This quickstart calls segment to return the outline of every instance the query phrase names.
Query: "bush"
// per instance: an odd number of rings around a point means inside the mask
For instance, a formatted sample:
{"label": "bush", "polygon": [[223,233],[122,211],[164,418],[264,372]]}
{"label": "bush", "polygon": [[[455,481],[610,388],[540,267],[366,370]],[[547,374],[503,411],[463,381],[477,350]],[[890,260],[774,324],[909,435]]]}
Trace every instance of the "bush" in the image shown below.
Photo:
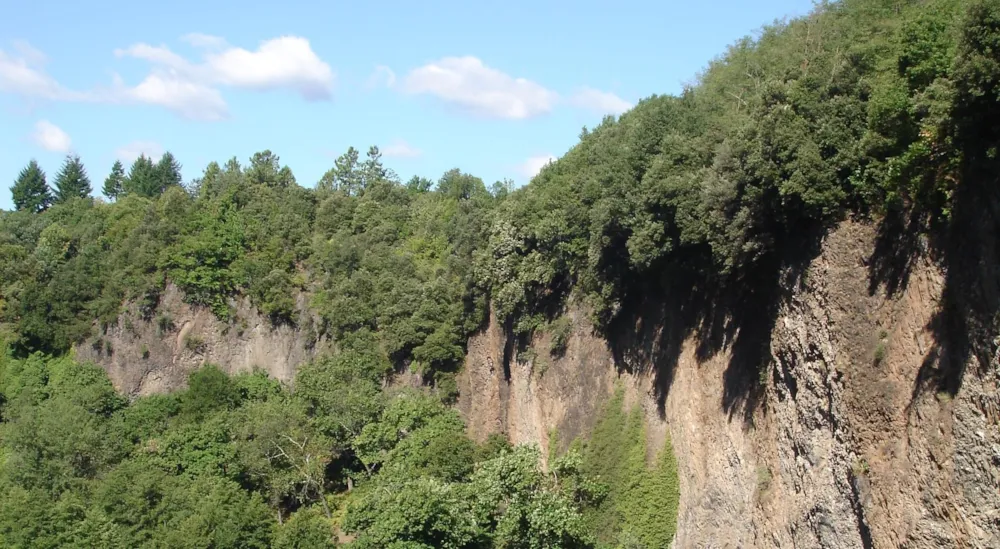
{"label": "bush", "polygon": [[880,341],[877,345],[875,350],[873,359],[875,365],[879,365],[883,362],[886,357],[887,353],[887,348],[885,342]]}
{"label": "bush", "polygon": [[206,344],[203,338],[194,334],[190,334],[185,337],[184,345],[186,349],[195,353],[203,353],[206,348]]}
{"label": "bush", "polygon": [[562,316],[549,324],[549,330],[551,337],[549,352],[554,356],[562,356],[567,350],[569,340],[572,333],[572,322],[567,316]]}

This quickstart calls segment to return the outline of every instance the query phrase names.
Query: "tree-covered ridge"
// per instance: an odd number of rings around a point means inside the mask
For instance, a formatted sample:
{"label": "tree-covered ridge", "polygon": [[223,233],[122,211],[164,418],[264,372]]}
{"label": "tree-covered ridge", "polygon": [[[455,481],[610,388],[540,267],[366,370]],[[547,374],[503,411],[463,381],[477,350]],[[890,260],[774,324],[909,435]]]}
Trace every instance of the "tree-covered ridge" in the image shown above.
{"label": "tree-covered ridge", "polygon": [[740,279],[801,241],[848,215],[894,216],[906,211],[914,215],[916,230],[950,222],[953,195],[977,164],[995,163],[998,141],[996,118],[1000,72],[1000,4],[994,0],[846,0],[821,4],[808,16],[765,28],[757,38],[738,41],[679,96],[654,96],[643,101],[631,111],[582,134],[580,143],[501,206],[482,257],[484,278],[500,314],[519,319],[522,331],[540,325],[537,316],[574,289],[586,298],[606,325],[647,281],[675,268],[698,272],[713,285]]}
{"label": "tree-covered ridge", "polygon": [[[382,165],[378,150],[372,147],[366,160],[359,163],[356,149],[349,150],[315,190],[298,186],[290,169],[270,150],[255,154],[246,167],[233,158],[223,166],[213,163],[190,185],[180,185],[177,161],[167,152],[156,164],[146,157],[138,158],[127,173],[117,162],[103,186],[114,202],[79,199],[25,201],[19,211],[0,216],[3,282],[0,318],[17,353],[58,352],[116,321],[123,302],[134,302],[145,316],[153,315],[160,293],[168,279],[179,286],[191,302],[211,308],[220,318],[232,320],[231,298],[245,294],[272,322],[296,324],[318,337],[329,335],[338,345],[375,344],[397,365],[407,364],[422,372],[453,370],[463,355],[465,338],[485,320],[485,290],[474,283],[472,255],[484,242],[490,212],[508,191],[502,183],[488,191],[481,180],[452,169],[434,185],[418,177],[405,184]],[[310,310],[322,320],[318,325],[295,306],[297,293],[309,295]],[[44,176],[33,162],[18,181],[40,181],[44,191]],[[64,172],[83,173],[76,157],[68,159]]]}
{"label": "tree-covered ridge", "polygon": [[[190,299],[228,318],[230,297],[243,293],[276,322],[299,323],[293,295],[302,290],[323,322],[311,329],[339,340],[350,334],[372,334],[396,365],[409,364],[422,371],[452,369],[460,358],[466,337],[484,321],[487,296],[516,331],[526,334],[557,312],[571,292],[585,298],[603,328],[663,274],[680,269],[702,279],[701,286],[735,285],[848,215],[909,216],[916,230],[949,223],[954,194],[974,166],[995,162],[996,144],[998,6],[995,0],[846,0],[819,5],[809,16],[766,27],[758,37],[738,41],[679,96],[652,96],[625,114],[582,133],[580,143],[516,193],[498,182],[488,190],[480,179],[452,170],[435,184],[418,176],[405,183],[384,167],[376,147],[363,159],[355,148],[342,155],[312,190],[299,186],[291,170],[271,151],[256,153],[245,167],[235,159],[209,165],[199,179],[181,187],[178,162],[168,152],[157,163],[140,156],[127,172],[117,163],[103,185],[114,204],[67,201],[45,211],[52,201],[37,163],[28,164],[13,188],[19,212],[2,215],[0,237],[5,250],[2,322],[11,327],[18,352],[62,350],[89,333],[92,318],[113,322],[122,300],[139,298],[151,309],[166,280],[177,282]],[[77,158],[68,158],[65,171],[85,173]]]}

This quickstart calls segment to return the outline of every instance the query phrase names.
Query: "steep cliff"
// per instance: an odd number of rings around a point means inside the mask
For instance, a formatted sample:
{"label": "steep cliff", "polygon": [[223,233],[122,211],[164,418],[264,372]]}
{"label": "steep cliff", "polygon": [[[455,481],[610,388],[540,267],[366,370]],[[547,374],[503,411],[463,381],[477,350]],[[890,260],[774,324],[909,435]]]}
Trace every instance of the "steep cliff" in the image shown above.
{"label": "steep cliff", "polygon": [[[955,275],[918,240],[903,270],[889,269],[879,249],[885,240],[871,224],[846,222],[828,234],[800,274],[774,301],[774,308],[733,330],[713,329],[714,322],[687,333],[670,324],[685,312],[672,299],[647,303],[661,315],[642,317],[607,340],[595,333],[584,308],[573,306],[567,314],[572,326],[563,354],[550,354],[552,334],[541,332],[522,350],[495,321],[469,341],[467,358],[459,379],[459,407],[474,439],[504,432],[514,443],[537,442],[546,456],[554,432],[562,448],[588,433],[618,384],[625,388],[626,404],[642,408],[653,453],[670,437],[678,462],[682,490],[675,547],[1000,547],[1000,368],[995,357],[954,353],[954,337],[970,337],[971,326],[949,332],[946,315]],[[132,308],[101,336],[75,348],[78,357],[103,365],[118,389],[134,395],[160,392],[182,387],[190,370],[209,361],[232,373],[261,367],[280,380],[291,381],[297,366],[328,345],[304,327],[273,326],[245,301],[237,302],[235,322],[221,323],[209,310],[187,305],[177,289],[169,285],[153,318],[144,319]]]}
{"label": "steep cliff", "polygon": [[[106,329],[102,335],[74,347],[75,355],[81,360],[94,362],[104,367],[117,390],[130,395],[141,395],[171,391],[185,386],[189,374],[205,363],[216,364],[229,374],[259,369],[284,382],[291,381],[298,365],[308,360],[328,344],[324,339],[317,340],[315,332],[309,329],[308,321],[298,326],[283,325],[275,326],[244,298],[234,300],[234,320],[231,324],[220,321],[208,308],[193,306],[185,302],[182,294],[174,284],[168,284],[162,294],[155,314],[149,318],[143,317],[135,303],[128,304],[117,322]],[[300,295],[297,301],[299,318],[311,318],[305,308],[304,296]]]}
{"label": "steep cliff", "polygon": [[473,436],[481,439],[493,432],[504,432],[515,442],[536,442],[547,449],[551,430],[557,429],[562,443],[589,431],[601,403],[611,395],[616,379],[625,384],[627,398],[643,407],[651,436],[660,441],[669,432],[679,465],[682,494],[676,547],[1000,547],[1000,400],[996,389],[1000,375],[996,360],[980,365],[973,356],[959,375],[957,392],[928,380],[943,380],[937,355],[943,352],[939,324],[946,277],[940,265],[925,254],[908,262],[906,278],[890,285],[873,276],[878,234],[870,225],[847,222],[829,234],[797,285],[777,302],[773,324],[751,344],[764,346],[761,364],[750,364],[739,334],[730,334],[713,353],[705,350],[704,338],[693,334],[673,344],[664,326],[636,326],[637,340],[653,343],[626,352],[594,335],[581,311],[571,311],[574,329],[563,358],[550,357],[545,334],[533,342],[534,351],[520,356],[495,323],[470,342],[466,367],[460,378],[460,406]]}

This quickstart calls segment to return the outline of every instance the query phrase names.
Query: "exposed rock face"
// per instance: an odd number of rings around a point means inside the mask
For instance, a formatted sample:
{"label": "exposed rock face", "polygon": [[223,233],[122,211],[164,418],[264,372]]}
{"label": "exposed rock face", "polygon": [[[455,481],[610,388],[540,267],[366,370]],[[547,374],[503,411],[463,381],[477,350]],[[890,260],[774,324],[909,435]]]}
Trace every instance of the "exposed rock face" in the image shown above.
{"label": "exposed rock face", "polygon": [[[128,307],[115,326],[111,326],[102,337],[77,346],[74,351],[80,360],[93,361],[103,367],[118,390],[130,395],[142,395],[166,392],[184,387],[190,373],[205,363],[214,363],[229,374],[261,369],[280,381],[291,381],[298,365],[309,360],[324,343],[315,341],[315,335],[308,330],[284,325],[275,327],[243,298],[235,302],[235,321],[231,324],[221,322],[210,310],[185,304],[181,291],[169,283],[160,297],[159,314],[148,320],[141,318],[134,307]],[[301,295],[299,306],[301,314],[305,304]]]}
{"label": "exposed rock face", "polygon": [[[509,348],[506,372],[504,331],[494,324],[470,342],[466,367],[460,379],[460,409],[468,420],[470,433],[480,440],[492,432],[505,432],[515,442],[535,442],[547,450],[551,428],[558,428],[561,443],[587,432],[618,378],[625,384],[627,399],[644,406],[651,434],[661,440],[668,430],[680,467],[681,499],[676,547],[762,547],[831,548],[898,547],[1000,547],[1000,369],[995,361],[980,365],[973,356],[961,375],[958,392],[937,390],[926,382],[941,349],[934,318],[940,313],[945,277],[937,266],[924,258],[913,263],[905,283],[892,288],[873,280],[868,262],[877,235],[871,226],[846,223],[827,237],[803,281],[780,302],[760,361],[747,371],[733,336],[714,353],[705,353],[703,341],[692,335],[679,342],[669,365],[655,352],[622,357],[591,332],[582,313],[573,311],[575,329],[564,358],[549,357],[546,336],[533,343],[538,359],[522,360]],[[650,364],[621,364],[645,356]]]}
{"label": "exposed rock face", "polygon": [[[541,334],[532,344],[533,354],[519,353],[496,322],[470,340],[466,365],[459,377],[459,409],[466,419],[470,435],[482,441],[491,433],[505,433],[514,443],[537,442],[546,456],[554,428],[563,446],[588,432],[617,383],[624,385],[626,403],[643,407],[654,452],[669,435],[679,463],[681,494],[676,547],[735,548],[1000,547],[1000,367],[995,356],[958,353],[959,363],[950,357],[949,340],[971,333],[975,326],[947,327],[948,291],[955,275],[925,257],[906,262],[906,276],[890,282],[872,258],[878,243],[874,227],[849,221],[828,235],[802,277],[764,314],[741,323],[739,332],[718,328],[725,323],[710,315],[696,326],[676,320],[683,308],[668,302],[652,304],[664,313],[659,321],[638,321],[607,342],[594,334],[584,311],[572,307],[573,332],[563,356],[549,354],[549,335]],[[189,372],[208,361],[232,373],[261,367],[280,380],[292,380],[296,367],[327,346],[303,326],[274,328],[244,300],[236,302],[237,322],[222,324],[210,311],[185,304],[178,290],[169,285],[158,308],[173,320],[168,327],[128,312],[101,339],[77,347],[78,357],[103,365],[117,388],[132,395],[182,388]],[[996,272],[970,272],[968,278],[988,280]],[[701,334],[705,325],[717,334]],[[998,264],[988,257],[981,264]]]}

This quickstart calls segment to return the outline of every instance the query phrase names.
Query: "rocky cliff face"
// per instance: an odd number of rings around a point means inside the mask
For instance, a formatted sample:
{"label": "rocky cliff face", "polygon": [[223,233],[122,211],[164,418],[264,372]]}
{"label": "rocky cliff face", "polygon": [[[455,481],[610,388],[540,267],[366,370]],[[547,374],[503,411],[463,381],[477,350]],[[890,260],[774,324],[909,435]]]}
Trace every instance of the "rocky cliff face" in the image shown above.
{"label": "rocky cliff face", "polygon": [[[76,347],[74,351],[79,360],[96,362],[105,369],[117,390],[130,395],[141,395],[171,391],[184,387],[190,373],[205,363],[215,364],[230,374],[261,369],[280,381],[291,381],[298,365],[309,360],[326,342],[316,340],[315,334],[306,327],[274,326],[244,298],[234,301],[234,320],[231,324],[220,321],[210,310],[185,304],[181,291],[169,283],[161,295],[157,313],[151,318],[142,318],[134,304],[128,305],[116,324],[109,327],[104,334]],[[306,319],[304,296],[299,296],[299,316]]]}
{"label": "rocky cliff face", "polygon": [[[987,362],[972,357],[957,371],[943,362],[940,323],[946,274],[925,256],[909,261],[905,279],[889,284],[872,275],[877,236],[871,226],[847,222],[827,236],[799,282],[776,305],[772,323],[753,339],[763,352],[748,354],[738,333],[724,334],[716,351],[706,351],[704,334],[690,334],[676,342],[665,336],[666,326],[635,326],[636,333],[656,332],[645,352],[625,352],[595,336],[580,311],[572,312],[575,329],[563,358],[548,357],[546,335],[534,342],[533,358],[519,357],[496,324],[470,342],[466,367],[460,379],[460,404],[475,438],[502,431],[515,442],[535,442],[547,450],[551,429],[558,429],[561,443],[588,431],[617,379],[625,385],[627,399],[644,407],[650,433],[661,441],[669,433],[680,467],[681,499],[676,547],[781,547],[816,548],[903,547],[1000,547],[1000,371],[995,357]],[[761,326],[744,326],[740,329],[762,331]],[[675,347],[666,353],[656,345]]]}
{"label": "rocky cliff face", "polygon": [[[549,355],[549,334],[539,334],[528,353],[520,352],[496,322],[469,341],[467,362],[459,378],[459,406],[474,439],[503,432],[515,443],[538,442],[546,456],[555,429],[561,446],[588,432],[618,382],[625,387],[626,404],[643,407],[654,452],[669,435],[678,461],[682,494],[675,547],[862,548],[1000,547],[1000,372],[993,342],[988,354],[955,352],[977,327],[948,318],[977,303],[955,299],[956,281],[995,279],[994,271],[948,270],[925,254],[907,256],[901,267],[872,253],[887,242],[872,226],[847,222],[827,236],[802,273],[772,304],[734,324],[725,322],[732,310],[702,317],[694,329],[678,329],[677,317],[690,307],[650,300],[661,316],[637,320],[608,341],[595,335],[584,310],[571,308],[572,332],[563,356]],[[77,356],[102,364],[118,388],[133,395],[160,392],[183,386],[190,371],[208,361],[232,373],[261,367],[280,380],[291,380],[296,367],[326,345],[303,327],[273,327],[245,301],[236,302],[236,322],[220,323],[209,311],[185,304],[176,288],[168,287],[158,308],[165,316],[144,320],[131,311],[101,337],[76,348]],[[974,265],[997,264],[993,259],[974,256]]]}

